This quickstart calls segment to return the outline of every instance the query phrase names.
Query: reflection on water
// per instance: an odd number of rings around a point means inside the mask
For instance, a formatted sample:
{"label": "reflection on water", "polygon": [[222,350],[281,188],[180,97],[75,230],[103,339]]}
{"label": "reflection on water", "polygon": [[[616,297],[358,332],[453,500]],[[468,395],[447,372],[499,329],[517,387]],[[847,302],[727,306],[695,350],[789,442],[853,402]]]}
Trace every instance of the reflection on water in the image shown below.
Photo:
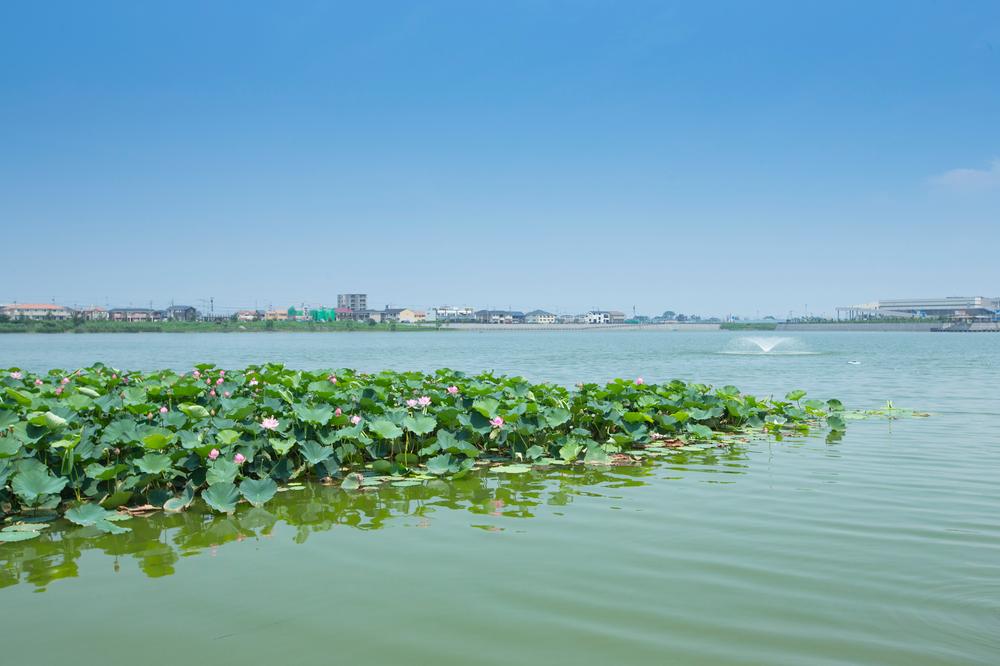
{"label": "reflection on water", "polygon": [[77,527],[61,519],[35,540],[0,545],[0,588],[27,582],[43,592],[52,581],[80,576],[77,560],[89,551],[102,552],[116,572],[133,559],[144,574],[154,578],[173,575],[179,558],[203,554],[217,555],[218,549],[240,542],[273,538],[286,529],[295,543],[304,544],[312,533],[324,532],[341,525],[362,530],[378,530],[394,524],[422,528],[432,527],[431,517],[440,510],[466,511],[477,516],[472,527],[493,531],[504,529],[489,522],[493,518],[533,518],[540,507],[566,507],[578,496],[613,498],[615,488],[643,486],[651,476],[668,468],[684,472],[696,469],[731,474],[743,472],[743,453],[722,449],[695,456],[682,453],[672,455],[669,462],[648,460],[642,464],[615,467],[571,466],[537,470],[522,474],[500,475],[481,472],[456,480],[431,480],[420,486],[396,487],[387,484],[364,491],[343,491],[339,487],[309,484],[283,492],[265,506],[255,508],[244,505],[230,517],[196,509],[182,513],[158,513],[126,521],[132,531],[119,535],[105,534],[92,527]]}

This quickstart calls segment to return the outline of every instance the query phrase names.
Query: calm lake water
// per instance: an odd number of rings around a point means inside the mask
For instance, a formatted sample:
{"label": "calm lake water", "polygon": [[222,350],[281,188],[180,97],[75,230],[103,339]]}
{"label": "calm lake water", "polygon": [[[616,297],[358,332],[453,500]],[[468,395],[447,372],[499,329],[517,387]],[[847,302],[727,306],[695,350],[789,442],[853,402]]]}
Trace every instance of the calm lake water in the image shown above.
{"label": "calm lake water", "polygon": [[[301,334],[0,335],[0,367],[69,368],[101,361],[124,368],[188,367],[204,360],[228,367],[271,361],[298,367],[492,370],[566,384],[642,375],[648,382],[674,378],[737,386],[764,396],[802,387],[814,398],[838,397],[851,409],[894,404],[933,413],[929,419],[851,421],[843,439],[827,443],[823,433],[796,440],[753,442],[730,452],[682,453],[641,466],[558,470],[503,477],[492,474],[361,494],[319,486],[285,493],[262,509],[244,508],[231,518],[194,513],[130,520],[131,534],[104,537],[67,524],[33,541],[0,545],[0,608],[3,663],[175,664],[181,659],[210,664],[314,663],[397,664],[1000,664],[1000,335],[909,333],[810,333],[749,335],[723,332],[593,331]],[[764,355],[750,338],[786,338]]]}

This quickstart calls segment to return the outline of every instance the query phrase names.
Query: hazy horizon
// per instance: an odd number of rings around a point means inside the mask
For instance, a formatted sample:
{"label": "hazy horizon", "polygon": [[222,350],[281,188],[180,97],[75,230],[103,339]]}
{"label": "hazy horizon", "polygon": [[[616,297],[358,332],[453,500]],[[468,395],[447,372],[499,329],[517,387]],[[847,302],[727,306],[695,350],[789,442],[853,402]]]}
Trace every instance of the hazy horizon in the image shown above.
{"label": "hazy horizon", "polygon": [[594,1],[332,5],[306,2],[290,7],[230,2],[12,4],[0,7],[0,216],[6,248],[0,267],[0,301],[142,306],[181,303],[222,309],[335,303],[337,292],[366,292],[372,304],[423,307],[445,304],[574,312],[596,307],[655,315],[667,310],[711,316],[832,314],[835,306],[899,297],[1000,296],[1000,3],[863,2],[811,5],[792,2],[691,4]]}

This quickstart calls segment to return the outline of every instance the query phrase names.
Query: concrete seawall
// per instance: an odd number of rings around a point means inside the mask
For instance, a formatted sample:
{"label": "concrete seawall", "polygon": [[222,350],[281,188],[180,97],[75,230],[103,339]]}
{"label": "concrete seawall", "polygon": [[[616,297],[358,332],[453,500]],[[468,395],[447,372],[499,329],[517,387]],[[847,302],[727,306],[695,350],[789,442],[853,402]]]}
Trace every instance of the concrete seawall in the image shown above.
{"label": "concrete seawall", "polygon": [[544,331],[575,331],[580,332],[604,330],[624,330],[628,331],[645,330],[668,331],[712,331],[719,330],[720,325],[716,323],[668,324],[475,324],[449,323],[441,325],[441,329],[469,331],[519,331],[523,332]]}
{"label": "concrete seawall", "polygon": [[854,331],[897,332],[929,332],[941,326],[940,322],[933,323],[845,323],[837,324],[833,323],[827,324],[785,323],[778,324],[776,331],[794,331],[798,332],[813,331]]}

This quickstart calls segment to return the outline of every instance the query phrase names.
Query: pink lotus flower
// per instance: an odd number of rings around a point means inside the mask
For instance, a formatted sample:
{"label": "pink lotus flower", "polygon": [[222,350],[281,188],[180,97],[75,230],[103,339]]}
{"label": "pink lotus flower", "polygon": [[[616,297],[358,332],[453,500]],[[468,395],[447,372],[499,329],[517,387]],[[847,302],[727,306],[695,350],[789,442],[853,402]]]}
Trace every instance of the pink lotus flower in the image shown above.
{"label": "pink lotus flower", "polygon": [[63,377],[60,383],[64,385],[69,383],[70,379],[67,377]]}
{"label": "pink lotus flower", "polygon": [[643,378],[641,377],[639,377],[635,380],[635,384],[640,386],[644,384],[645,383]]}
{"label": "pink lotus flower", "polygon": [[280,424],[277,419],[273,417],[267,417],[261,421],[260,425],[263,429],[270,430],[276,430]]}
{"label": "pink lotus flower", "polygon": [[415,408],[418,404],[418,401],[415,399],[407,399],[406,402],[407,407],[411,408]]}
{"label": "pink lotus flower", "polygon": [[225,398],[229,398],[231,395],[232,394],[228,391],[226,391],[222,394]]}
{"label": "pink lotus flower", "polygon": [[251,379],[249,383],[250,386],[256,386],[258,383],[259,382],[255,379]]}
{"label": "pink lotus flower", "polygon": [[328,378],[329,382],[332,383],[337,383],[337,379],[335,375],[330,375]]}
{"label": "pink lotus flower", "polygon": [[121,379],[122,382],[127,384],[129,380],[130,379],[126,376],[122,376]]}
{"label": "pink lotus flower", "polygon": [[192,375],[195,379],[199,379],[201,376],[201,374],[199,370],[195,369],[194,371],[193,369]]}
{"label": "pink lotus flower", "polygon": [[224,379],[221,377],[217,379],[216,384],[216,385],[220,385],[224,383]]}
{"label": "pink lotus flower", "polygon": [[206,381],[206,385],[210,385],[212,384],[212,380],[211,378],[207,378]]}
{"label": "pink lotus flower", "polygon": [[13,379],[17,380],[21,380],[23,376],[21,372],[17,371],[15,371],[10,373],[10,377]]}
{"label": "pink lotus flower", "polygon": [[213,448],[208,455],[208,459],[215,460],[219,457],[220,453],[221,452],[217,449]]}
{"label": "pink lotus flower", "polygon": [[426,396],[423,396],[418,399],[418,404],[422,407],[426,407],[430,405],[432,401],[430,397]]}
{"label": "pink lotus flower", "polygon": [[161,406],[159,410],[160,415],[161,414],[165,414],[168,412],[168,408],[165,406]]}
{"label": "pink lotus flower", "polygon": [[215,397],[217,395],[215,390],[213,389],[212,389],[209,394],[211,397]]}
{"label": "pink lotus flower", "polygon": [[219,372],[219,376],[222,377],[226,376],[225,375],[225,371],[224,370],[220,370]]}
{"label": "pink lotus flower", "polygon": [[453,386],[450,386],[446,389],[448,393],[453,395],[458,394],[459,390],[457,386],[451,385]]}
{"label": "pink lotus flower", "polygon": [[498,416],[490,420],[490,424],[495,428],[501,428],[504,424],[504,420],[499,416]]}
{"label": "pink lotus flower", "polygon": [[113,379],[113,380],[118,378],[117,375],[118,374],[112,374],[111,378]]}
{"label": "pink lotus flower", "polygon": [[36,379],[34,383],[36,386],[40,386],[43,385],[44,382],[40,379]]}
{"label": "pink lotus flower", "polygon": [[339,407],[335,409],[334,415],[339,417],[340,416],[342,415],[342,411]]}
{"label": "pink lotus flower", "polygon": [[55,393],[56,395],[60,395],[63,391],[63,388],[60,386],[55,389]]}
{"label": "pink lotus flower", "polygon": [[246,460],[246,458],[243,454],[239,453],[236,453],[233,459],[235,463],[239,465],[243,464]]}
{"label": "pink lotus flower", "polygon": [[350,420],[353,425],[356,425],[362,421],[361,417],[357,415],[353,415]]}

